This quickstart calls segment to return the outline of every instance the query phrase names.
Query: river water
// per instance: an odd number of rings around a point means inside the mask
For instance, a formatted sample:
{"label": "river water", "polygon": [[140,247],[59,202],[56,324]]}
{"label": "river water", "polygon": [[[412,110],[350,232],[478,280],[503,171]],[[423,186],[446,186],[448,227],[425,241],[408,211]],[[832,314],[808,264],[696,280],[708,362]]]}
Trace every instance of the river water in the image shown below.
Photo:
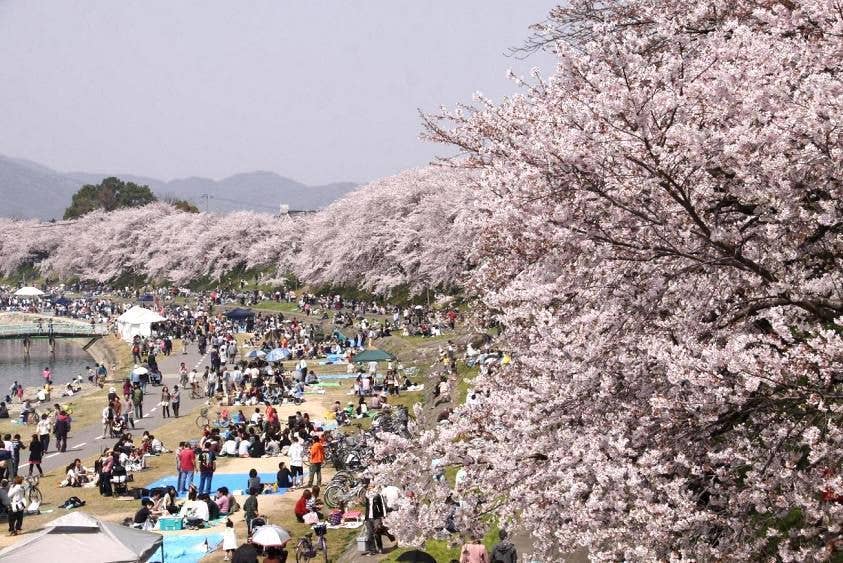
{"label": "river water", "polygon": [[94,367],[94,359],[81,346],[86,342],[66,339],[56,339],[55,356],[51,356],[47,339],[33,339],[29,359],[24,358],[24,349],[22,340],[4,339],[0,341],[0,396],[5,396],[15,379],[26,387],[43,385],[41,373],[48,365],[53,373],[54,387],[59,388],[79,374],[87,380],[87,366]]}

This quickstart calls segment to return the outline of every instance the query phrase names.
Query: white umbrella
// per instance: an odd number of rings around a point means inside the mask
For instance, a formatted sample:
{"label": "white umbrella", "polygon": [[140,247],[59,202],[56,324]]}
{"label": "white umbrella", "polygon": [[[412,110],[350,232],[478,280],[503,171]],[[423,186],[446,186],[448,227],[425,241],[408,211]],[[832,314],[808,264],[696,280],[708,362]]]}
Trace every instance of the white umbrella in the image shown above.
{"label": "white umbrella", "polygon": [[250,359],[261,358],[265,357],[266,353],[261,350],[253,350],[248,353],[246,357]]}
{"label": "white umbrella", "polygon": [[143,375],[149,373],[148,369],[144,367],[138,366],[136,366],[132,371],[133,376],[134,375]]}
{"label": "white umbrella", "polygon": [[30,286],[26,286],[19,289],[13,295],[17,296],[31,297],[44,295],[44,292],[34,287]]}
{"label": "white umbrella", "polygon": [[288,542],[291,536],[286,530],[276,525],[264,525],[257,528],[254,532],[252,538],[252,543],[267,547],[282,547]]}

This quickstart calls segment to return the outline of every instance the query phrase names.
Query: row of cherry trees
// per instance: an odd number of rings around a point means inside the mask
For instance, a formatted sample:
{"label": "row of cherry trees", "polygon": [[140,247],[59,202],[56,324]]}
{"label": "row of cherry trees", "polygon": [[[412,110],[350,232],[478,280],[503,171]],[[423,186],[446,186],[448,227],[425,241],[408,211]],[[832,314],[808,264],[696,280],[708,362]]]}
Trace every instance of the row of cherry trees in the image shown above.
{"label": "row of cherry trees", "polygon": [[[579,548],[605,560],[814,560],[840,556],[843,519],[843,271],[843,9],[838,2],[818,0],[680,2],[676,0],[572,0],[539,26],[531,46],[550,49],[559,60],[553,76],[521,81],[522,93],[497,104],[487,100],[427,119],[428,137],[455,147],[481,180],[474,213],[484,217],[468,259],[477,265],[468,283],[506,328],[504,346],[516,352],[511,366],[479,376],[473,384],[490,395],[480,404],[458,406],[448,420],[411,443],[396,439],[382,450],[397,460],[378,469],[383,482],[403,482],[416,496],[389,521],[406,538],[424,539],[442,528],[451,511],[462,531],[481,529],[490,516],[530,533],[548,561]],[[419,469],[442,463],[465,470],[457,506],[447,500],[452,485],[433,479],[419,480]]]}
{"label": "row of cherry trees", "polygon": [[74,277],[102,282],[113,280],[126,273],[141,274],[152,280],[181,284],[202,277],[217,279],[237,268],[274,269],[278,277],[291,272],[310,283],[358,285],[366,289],[386,293],[400,285],[417,291],[424,287],[454,286],[468,268],[468,246],[470,174],[445,167],[430,167],[381,179],[351,194],[315,215],[294,217],[245,212],[225,214],[185,213],[164,202],[109,212],[93,211],[76,220],[48,223],[31,220],[0,219],[0,274],[10,275],[30,264],[45,276],[62,279]]}

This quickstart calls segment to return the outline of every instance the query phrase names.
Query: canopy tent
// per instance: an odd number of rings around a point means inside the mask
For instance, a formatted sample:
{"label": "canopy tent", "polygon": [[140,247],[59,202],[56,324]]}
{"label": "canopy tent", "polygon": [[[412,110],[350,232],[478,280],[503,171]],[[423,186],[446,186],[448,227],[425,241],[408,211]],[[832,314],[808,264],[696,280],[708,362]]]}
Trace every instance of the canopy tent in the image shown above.
{"label": "canopy tent", "polygon": [[353,357],[353,362],[357,363],[360,362],[377,362],[394,360],[396,357],[389,353],[379,349],[369,349],[358,354]]}
{"label": "canopy tent", "polygon": [[130,343],[135,336],[148,337],[151,335],[151,325],[155,323],[167,320],[157,313],[139,306],[134,306],[128,310],[117,318],[117,325],[118,331],[122,339]]}
{"label": "canopy tent", "polygon": [[78,561],[106,561],[118,563],[129,563],[146,562],[162,547],[163,539],[161,534],[129,528],[115,523],[105,522],[83,512],[72,512],[50,522],[40,531],[1,551],[0,558],[4,563],[22,563],[39,560],[65,560],[69,558]]}
{"label": "canopy tent", "polygon": [[241,308],[239,307],[226,312],[225,315],[228,319],[235,320],[244,320],[255,316],[255,313],[251,309],[247,308]]}
{"label": "canopy tent", "polygon": [[40,296],[44,295],[44,292],[34,287],[30,286],[26,286],[21,288],[14,292],[14,296],[31,297]]}

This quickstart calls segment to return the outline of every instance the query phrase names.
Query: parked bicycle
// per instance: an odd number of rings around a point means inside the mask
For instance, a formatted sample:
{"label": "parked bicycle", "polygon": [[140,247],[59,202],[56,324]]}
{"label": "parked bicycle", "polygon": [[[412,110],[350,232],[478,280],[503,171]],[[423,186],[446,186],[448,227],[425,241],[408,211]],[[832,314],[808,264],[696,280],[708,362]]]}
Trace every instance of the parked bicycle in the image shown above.
{"label": "parked bicycle", "polygon": [[[296,563],[304,563],[318,558],[321,551],[323,563],[328,563],[328,546],[326,538],[327,528],[326,524],[321,523],[313,526],[313,532],[306,534],[299,539],[295,549],[296,559]],[[317,537],[314,543],[313,537],[314,533]]]}
{"label": "parked bicycle", "polygon": [[27,510],[33,503],[40,505],[42,501],[43,497],[39,487],[39,477],[35,476],[28,476],[23,483],[23,490]]}

